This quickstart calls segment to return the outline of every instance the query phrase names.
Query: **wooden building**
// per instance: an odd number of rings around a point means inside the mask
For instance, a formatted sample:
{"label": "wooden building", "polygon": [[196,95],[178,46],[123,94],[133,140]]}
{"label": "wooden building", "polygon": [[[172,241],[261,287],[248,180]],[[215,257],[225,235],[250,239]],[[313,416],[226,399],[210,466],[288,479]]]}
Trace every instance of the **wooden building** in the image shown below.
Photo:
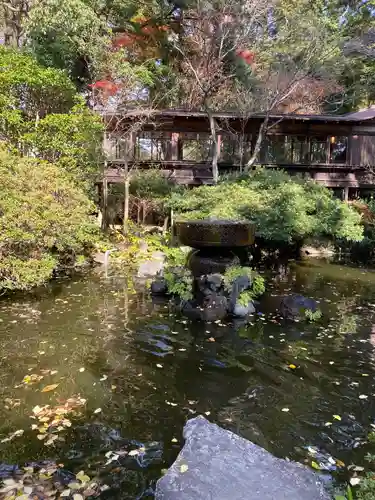
{"label": "wooden building", "polygon": [[[299,173],[337,191],[346,199],[375,188],[375,107],[341,116],[325,115],[289,115],[275,114],[270,116],[266,134],[256,164],[272,168],[283,168],[292,174]],[[158,167],[175,182],[189,185],[212,184],[212,146],[209,123],[206,113],[177,110],[166,110],[147,114],[131,113],[125,115],[107,113],[103,115],[106,125],[105,151],[107,159],[104,180],[104,184],[122,182],[124,169]],[[231,113],[214,113],[217,128],[219,156],[218,164],[219,174],[243,169],[254,150],[259,129],[265,118],[261,113],[245,117]]]}

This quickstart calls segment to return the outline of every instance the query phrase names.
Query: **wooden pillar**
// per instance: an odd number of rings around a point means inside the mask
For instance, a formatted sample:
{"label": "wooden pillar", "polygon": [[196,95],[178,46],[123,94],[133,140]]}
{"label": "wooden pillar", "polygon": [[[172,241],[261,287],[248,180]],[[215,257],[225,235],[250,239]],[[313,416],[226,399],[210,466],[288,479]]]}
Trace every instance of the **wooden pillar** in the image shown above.
{"label": "wooden pillar", "polygon": [[349,198],[349,187],[345,187],[344,189],[343,187],[342,197],[343,201],[348,202]]}

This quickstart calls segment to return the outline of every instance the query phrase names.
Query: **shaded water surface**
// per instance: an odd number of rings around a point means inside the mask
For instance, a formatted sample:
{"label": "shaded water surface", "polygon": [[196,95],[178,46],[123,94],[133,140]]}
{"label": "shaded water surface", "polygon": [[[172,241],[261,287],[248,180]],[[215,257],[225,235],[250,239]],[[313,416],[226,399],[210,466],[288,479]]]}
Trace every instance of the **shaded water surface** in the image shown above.
{"label": "shaded water surface", "polygon": [[[34,461],[52,459],[74,473],[82,470],[109,486],[102,498],[150,498],[156,481],[176,457],[182,445],[182,428],[187,419],[199,414],[259,444],[278,456],[287,457],[311,465],[313,460],[322,470],[332,471],[351,464],[365,465],[364,456],[373,446],[366,441],[375,418],[375,272],[311,261],[268,276],[268,292],[258,308],[262,311],[247,324],[222,322],[210,324],[191,323],[174,312],[166,302],[153,302],[139,285],[136,291],[126,277],[114,276],[107,279],[97,273],[78,279],[60,281],[38,296],[0,301],[0,439],[1,461],[10,464],[23,464]],[[279,296],[294,291],[319,300],[324,317],[317,323],[285,323],[277,315]],[[58,439],[47,445],[40,435],[40,422],[32,418],[38,406],[59,407],[72,397],[86,401],[69,416],[72,426],[60,428]],[[109,451],[120,452],[120,459],[109,461]],[[129,456],[124,453],[133,449],[142,450]],[[17,431],[24,431],[23,435],[12,435]]]}

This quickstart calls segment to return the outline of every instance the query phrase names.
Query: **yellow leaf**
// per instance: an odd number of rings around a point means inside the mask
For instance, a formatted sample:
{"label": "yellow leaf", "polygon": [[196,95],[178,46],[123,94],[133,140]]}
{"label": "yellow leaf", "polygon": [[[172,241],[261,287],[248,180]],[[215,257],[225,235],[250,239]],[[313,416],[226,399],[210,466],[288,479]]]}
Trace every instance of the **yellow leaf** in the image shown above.
{"label": "yellow leaf", "polygon": [[337,466],[341,467],[345,467],[345,463],[342,461],[337,459],[336,462]]}
{"label": "yellow leaf", "polygon": [[290,369],[295,369],[298,367],[296,366],[297,365],[291,364],[289,366]]}
{"label": "yellow leaf", "polygon": [[185,473],[188,469],[189,468],[187,464],[182,464],[180,467],[180,471],[181,473]]}
{"label": "yellow leaf", "polygon": [[53,385],[48,385],[44,387],[41,391],[42,393],[49,392],[55,390],[58,386],[60,384],[51,384]]}
{"label": "yellow leaf", "polygon": [[315,469],[320,470],[320,466],[315,462],[313,461],[311,462],[311,466]]}
{"label": "yellow leaf", "polygon": [[341,416],[337,415],[333,415],[333,418],[337,420],[341,421]]}

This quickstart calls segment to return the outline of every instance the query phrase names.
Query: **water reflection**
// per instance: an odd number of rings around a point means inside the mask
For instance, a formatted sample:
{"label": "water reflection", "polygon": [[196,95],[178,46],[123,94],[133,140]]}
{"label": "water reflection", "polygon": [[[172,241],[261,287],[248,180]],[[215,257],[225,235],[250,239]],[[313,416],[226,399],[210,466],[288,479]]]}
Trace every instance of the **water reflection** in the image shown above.
{"label": "water reflection", "polygon": [[[361,463],[368,448],[363,442],[373,423],[374,403],[375,273],[310,261],[302,265],[291,265],[284,273],[266,275],[269,284],[267,296],[260,303],[260,314],[247,323],[192,323],[180,316],[164,301],[151,301],[146,291],[125,278],[102,280],[96,274],[74,281],[64,280],[42,294],[21,299],[3,301],[0,305],[1,384],[0,389],[0,439],[19,429],[26,431],[23,436],[1,444],[3,460],[9,464],[54,458],[73,471],[85,470],[111,486],[107,498],[149,498],[154,484],[162,469],[171,465],[182,444],[181,433],[185,420],[199,413],[227,428],[259,444],[277,455],[311,463],[311,449],[325,470],[337,469],[336,461]],[[33,406],[48,404],[54,407],[73,395],[79,395],[88,400],[81,414],[71,416],[72,427],[61,433],[62,439],[49,448],[38,439],[31,418]],[[285,323],[277,313],[280,296],[291,291],[318,299],[324,315],[318,323]],[[38,383],[22,384],[25,375],[43,377]],[[108,463],[107,452],[119,452],[119,460]],[[141,454],[130,457],[125,453],[135,447],[142,449]],[[58,384],[55,390],[43,394],[40,389],[51,384]]]}

